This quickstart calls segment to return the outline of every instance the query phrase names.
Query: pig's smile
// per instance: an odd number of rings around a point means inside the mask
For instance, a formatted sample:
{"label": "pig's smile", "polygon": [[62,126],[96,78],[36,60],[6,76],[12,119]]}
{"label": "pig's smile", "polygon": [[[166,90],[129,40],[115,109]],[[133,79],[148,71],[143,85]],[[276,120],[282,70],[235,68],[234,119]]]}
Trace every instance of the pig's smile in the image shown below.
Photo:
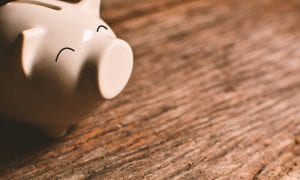
{"label": "pig's smile", "polygon": [[69,47],[64,47],[66,48],[61,49],[57,55],[55,61],[56,62],[58,62],[59,57],[62,52],[66,50],[68,50],[74,52],[76,51],[74,49]]}

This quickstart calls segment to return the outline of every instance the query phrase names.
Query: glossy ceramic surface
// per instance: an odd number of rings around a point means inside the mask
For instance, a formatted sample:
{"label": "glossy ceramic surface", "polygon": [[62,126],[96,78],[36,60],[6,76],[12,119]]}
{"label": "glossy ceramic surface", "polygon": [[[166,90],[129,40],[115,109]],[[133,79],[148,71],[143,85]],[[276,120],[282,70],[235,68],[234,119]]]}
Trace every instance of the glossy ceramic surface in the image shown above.
{"label": "glossy ceramic surface", "polygon": [[100,102],[106,99],[111,99],[120,94],[130,78],[133,66],[133,55],[131,47],[125,41],[118,39],[112,30],[100,17],[100,0],[84,0],[78,3],[71,3],[54,0],[17,0],[0,7],[0,82],[1,86],[0,93],[0,112],[24,122],[32,124],[41,128],[51,137],[58,137],[64,134],[68,127],[87,117],[97,109]]}

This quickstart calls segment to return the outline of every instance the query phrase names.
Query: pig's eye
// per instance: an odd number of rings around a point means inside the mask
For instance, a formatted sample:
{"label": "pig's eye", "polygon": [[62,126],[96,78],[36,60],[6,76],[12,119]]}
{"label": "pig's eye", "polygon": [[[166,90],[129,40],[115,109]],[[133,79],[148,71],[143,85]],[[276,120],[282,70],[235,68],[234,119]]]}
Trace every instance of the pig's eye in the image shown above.
{"label": "pig's eye", "polygon": [[102,29],[108,30],[108,27],[107,27],[103,25],[99,25],[97,28],[97,32],[98,32]]}

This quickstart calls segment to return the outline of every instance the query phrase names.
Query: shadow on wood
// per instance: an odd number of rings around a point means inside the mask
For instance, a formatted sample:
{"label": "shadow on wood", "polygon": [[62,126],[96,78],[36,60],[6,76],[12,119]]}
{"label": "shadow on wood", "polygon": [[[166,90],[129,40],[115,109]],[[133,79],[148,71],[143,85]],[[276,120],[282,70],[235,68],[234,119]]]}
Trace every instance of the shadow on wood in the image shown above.
{"label": "shadow on wood", "polygon": [[18,159],[27,154],[38,150],[51,144],[51,141],[44,136],[39,130],[31,126],[19,123],[14,120],[3,115],[0,115],[0,146],[1,144],[0,153],[0,167],[7,165],[11,160]]}
{"label": "shadow on wood", "polygon": [[0,0],[0,6],[1,6],[8,2],[8,0]]}

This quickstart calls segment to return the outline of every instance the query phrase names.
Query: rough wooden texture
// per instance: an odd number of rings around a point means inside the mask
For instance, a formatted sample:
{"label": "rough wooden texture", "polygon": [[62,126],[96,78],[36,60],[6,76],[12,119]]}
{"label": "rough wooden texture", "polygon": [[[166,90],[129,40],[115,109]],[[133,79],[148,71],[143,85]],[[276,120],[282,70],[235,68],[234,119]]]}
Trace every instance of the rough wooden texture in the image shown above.
{"label": "rough wooden texture", "polygon": [[300,1],[295,0],[152,0],[103,0],[103,15],[121,37],[129,41],[133,46],[136,57],[134,74],[126,90],[115,100],[101,104],[96,114],[70,130],[67,136],[57,141],[48,141],[30,127],[6,122],[6,118],[2,118],[0,130],[0,175],[5,179],[58,179],[62,178],[79,179],[143,179],[161,179],[165,178],[178,179],[300,179]]}

